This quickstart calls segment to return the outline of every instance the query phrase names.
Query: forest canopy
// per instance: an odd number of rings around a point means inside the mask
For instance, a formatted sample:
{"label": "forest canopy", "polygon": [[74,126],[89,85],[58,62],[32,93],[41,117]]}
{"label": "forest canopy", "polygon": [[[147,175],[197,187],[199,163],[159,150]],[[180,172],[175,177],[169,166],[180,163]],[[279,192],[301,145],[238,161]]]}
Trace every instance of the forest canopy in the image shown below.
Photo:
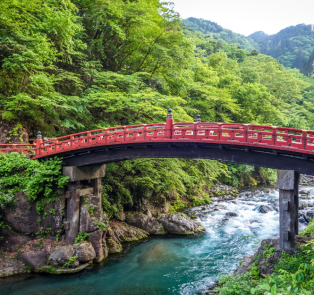
{"label": "forest canopy", "polygon": [[[156,0],[32,0],[2,0],[0,5],[0,120],[24,127],[33,136],[38,129],[46,136],[52,137],[105,127],[132,124],[164,122],[167,108],[172,107],[175,121],[193,121],[199,113],[203,121],[251,123],[310,129],[314,129],[314,79],[303,75],[297,70],[287,69],[274,58],[261,54],[252,46],[247,50],[211,36],[186,28],[171,4]],[[266,181],[274,176],[270,171],[242,165],[234,165],[205,160],[174,160],[127,161],[123,164],[109,164],[104,193],[105,201],[120,209],[138,195],[145,195],[149,190],[156,194],[178,198],[183,195],[192,199],[204,195],[204,189],[219,179],[234,185],[256,183],[252,179],[252,175],[259,181]]]}

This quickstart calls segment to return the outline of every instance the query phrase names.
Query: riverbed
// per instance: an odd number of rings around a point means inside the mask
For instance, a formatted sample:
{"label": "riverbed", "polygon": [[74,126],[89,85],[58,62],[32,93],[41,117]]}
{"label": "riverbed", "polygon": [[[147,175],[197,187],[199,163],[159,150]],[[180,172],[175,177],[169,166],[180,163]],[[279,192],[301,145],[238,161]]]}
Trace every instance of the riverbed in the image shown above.
{"label": "riverbed", "polygon": [[[109,256],[104,262],[95,265],[89,269],[77,274],[63,276],[31,274],[0,279],[0,295],[7,295],[66,295],[94,294],[119,295],[170,294],[204,294],[220,278],[220,274],[227,274],[235,270],[243,256],[254,253],[259,242],[264,239],[277,237],[279,229],[278,192],[273,188],[258,188],[253,190],[242,192],[236,200],[214,203],[204,206],[189,208],[184,211],[187,215],[196,217],[206,229],[206,232],[191,236],[179,236],[171,235],[150,237],[135,243],[123,244],[124,249],[122,253]],[[261,205],[266,205],[272,207],[273,211],[266,213],[259,213],[257,208]],[[234,217],[227,217],[226,212],[233,212],[239,215]],[[310,189],[314,191],[314,187],[306,187]],[[303,224],[298,225],[303,228]]]}

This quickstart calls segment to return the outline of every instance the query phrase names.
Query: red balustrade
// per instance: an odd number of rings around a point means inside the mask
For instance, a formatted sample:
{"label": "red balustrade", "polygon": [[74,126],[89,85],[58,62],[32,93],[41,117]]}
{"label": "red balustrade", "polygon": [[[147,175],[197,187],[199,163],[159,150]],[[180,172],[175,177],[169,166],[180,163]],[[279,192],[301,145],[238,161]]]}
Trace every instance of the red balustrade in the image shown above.
{"label": "red balustrade", "polygon": [[92,147],[134,143],[167,142],[207,142],[221,144],[227,144],[249,146],[255,146],[283,150],[296,151],[302,153],[314,154],[314,131],[307,131],[299,129],[259,125],[227,123],[200,122],[200,118],[198,115],[198,122],[194,123],[189,122],[173,123],[171,109],[167,117],[166,123],[147,124],[113,127],[83,132],[48,140],[43,142],[40,133],[34,144],[4,144],[0,145],[0,152],[4,153],[17,152],[27,154],[31,154],[33,158],[38,158]]}

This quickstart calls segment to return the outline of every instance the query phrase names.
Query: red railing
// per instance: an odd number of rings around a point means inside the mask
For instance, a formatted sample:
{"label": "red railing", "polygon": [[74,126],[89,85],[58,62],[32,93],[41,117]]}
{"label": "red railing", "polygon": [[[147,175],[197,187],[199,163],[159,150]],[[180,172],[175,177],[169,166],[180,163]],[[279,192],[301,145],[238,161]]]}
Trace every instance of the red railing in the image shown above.
{"label": "red railing", "polygon": [[310,154],[314,153],[314,131],[309,131],[289,128],[247,124],[199,122],[193,123],[184,122],[180,123],[174,123],[170,112],[165,123],[148,124],[113,127],[78,133],[49,140],[42,142],[40,135],[33,145],[29,144],[18,144],[20,145],[6,144],[0,145],[1,153],[20,152],[26,154],[32,154],[32,158],[38,158],[81,149],[100,146],[107,146],[119,144],[161,142],[200,142],[249,146],[255,146],[280,150],[284,150]]}

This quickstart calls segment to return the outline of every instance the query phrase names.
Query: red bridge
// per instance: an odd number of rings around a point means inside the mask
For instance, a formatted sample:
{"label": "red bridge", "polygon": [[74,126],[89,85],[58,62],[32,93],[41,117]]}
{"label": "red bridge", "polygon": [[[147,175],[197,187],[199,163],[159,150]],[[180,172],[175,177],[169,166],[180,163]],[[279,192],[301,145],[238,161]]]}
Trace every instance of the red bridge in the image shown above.
{"label": "red bridge", "polygon": [[34,144],[1,144],[0,149],[2,153],[19,152],[31,155],[31,159],[43,159],[56,156],[63,157],[64,164],[70,166],[81,166],[118,161],[135,158],[202,158],[241,163],[278,169],[294,170],[301,173],[314,174],[314,131],[259,125],[228,123],[221,123],[201,122],[199,114],[196,123],[173,123],[171,110],[169,108],[166,123],[146,124],[114,127],[78,133],[53,139],[42,141],[40,131]]}

